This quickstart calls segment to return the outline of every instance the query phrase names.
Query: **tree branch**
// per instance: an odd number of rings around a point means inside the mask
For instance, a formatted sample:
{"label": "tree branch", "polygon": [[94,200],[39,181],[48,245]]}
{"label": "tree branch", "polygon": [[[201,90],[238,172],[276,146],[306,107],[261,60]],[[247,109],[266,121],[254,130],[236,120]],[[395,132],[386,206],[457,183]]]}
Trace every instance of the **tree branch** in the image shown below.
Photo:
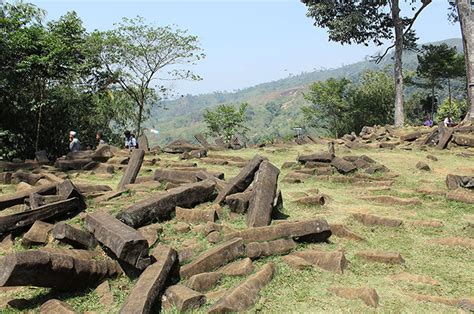
{"label": "tree branch", "polygon": [[[403,36],[404,36],[410,31],[414,24],[414,23],[423,10],[430,4],[431,4],[432,0],[422,0],[422,5],[417,11],[411,19],[409,24],[405,31],[403,32]],[[375,63],[379,64],[388,53],[388,52],[397,45],[393,44],[392,45],[388,47],[382,55],[374,56],[372,58]]]}

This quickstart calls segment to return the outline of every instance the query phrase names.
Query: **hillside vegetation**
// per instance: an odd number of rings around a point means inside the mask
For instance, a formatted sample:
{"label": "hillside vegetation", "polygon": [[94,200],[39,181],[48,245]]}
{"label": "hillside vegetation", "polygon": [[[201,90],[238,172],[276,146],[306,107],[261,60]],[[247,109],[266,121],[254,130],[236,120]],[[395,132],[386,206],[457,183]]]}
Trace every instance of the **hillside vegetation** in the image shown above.
{"label": "hillside vegetation", "polygon": [[[206,128],[202,118],[203,109],[211,109],[222,103],[239,104],[243,102],[250,103],[247,112],[249,132],[248,136],[251,142],[263,141],[278,137],[284,138],[293,136],[294,132],[291,128],[304,126],[301,108],[306,102],[303,97],[303,93],[307,90],[309,84],[316,81],[322,81],[332,77],[338,78],[345,77],[357,83],[363,71],[372,70],[390,70],[392,66],[392,59],[390,54],[379,64],[367,60],[344,66],[340,68],[309,72],[305,72],[298,75],[258,85],[233,92],[217,92],[199,95],[188,95],[175,100],[162,102],[166,109],[154,109],[147,125],[160,131],[159,136],[150,136],[153,143],[164,144],[178,138],[193,140],[193,135],[199,132],[205,132]],[[404,70],[409,71],[415,70],[418,63],[415,52],[407,52],[404,56]],[[460,39],[449,39],[435,44],[445,43],[451,46],[455,46],[461,53],[462,44]],[[406,91],[409,95],[414,89],[407,87]],[[311,132],[320,132],[318,129]]]}

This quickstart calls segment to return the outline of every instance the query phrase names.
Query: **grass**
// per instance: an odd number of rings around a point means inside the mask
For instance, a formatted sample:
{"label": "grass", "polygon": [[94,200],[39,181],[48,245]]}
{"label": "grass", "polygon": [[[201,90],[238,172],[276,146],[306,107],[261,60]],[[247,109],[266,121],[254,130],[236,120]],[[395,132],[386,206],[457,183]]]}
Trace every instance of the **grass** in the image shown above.
{"label": "grass", "polygon": [[[474,221],[474,206],[446,200],[443,196],[425,195],[416,192],[415,188],[446,189],[444,179],[448,173],[474,175],[473,160],[455,155],[453,151],[420,150],[415,147],[412,151],[363,149],[351,151],[340,147],[335,153],[339,156],[365,154],[386,166],[398,175],[389,191],[369,191],[361,184],[338,183],[313,179],[300,184],[278,183],[284,198],[284,212],[290,215],[290,219],[304,219],[324,216],[330,223],[342,223],[352,231],[365,237],[366,241],[358,242],[333,236],[329,244],[307,244],[298,246],[298,250],[316,248],[328,251],[343,249],[349,264],[343,274],[336,274],[317,268],[297,271],[284,264],[278,255],[255,261],[256,271],[267,262],[274,262],[277,267],[277,275],[260,293],[260,297],[250,312],[320,312],[369,313],[373,312],[394,313],[450,313],[458,311],[455,307],[427,302],[416,301],[407,294],[416,293],[456,298],[474,298],[474,253],[472,249],[436,245],[430,240],[445,237],[474,237],[473,227],[467,227],[467,221]],[[109,309],[102,306],[93,290],[80,295],[61,295],[56,296],[80,311],[89,311],[117,313],[135,283],[125,277],[109,280],[115,299],[115,305]],[[223,152],[218,155],[239,156],[250,160],[257,153],[266,157],[279,168],[286,161],[294,161],[299,154],[306,154],[327,149],[320,145],[286,146]],[[368,286],[376,289],[380,298],[379,308],[375,309],[369,308],[360,300],[348,300],[340,298],[327,290],[333,286],[355,287]],[[174,221],[164,222],[160,241],[179,249],[184,241],[194,239],[201,247],[201,251],[212,247],[202,235],[191,232],[179,234],[174,231]],[[399,252],[405,260],[404,265],[389,265],[369,262],[356,256],[356,252],[368,249]],[[375,226],[366,227],[352,218],[353,212],[363,212],[403,219],[405,224],[398,228]],[[114,213],[155,191],[148,192],[130,192],[99,206],[90,201],[88,211],[105,210]],[[372,195],[388,195],[406,198],[418,197],[423,203],[418,206],[405,206],[383,205],[359,198]],[[330,198],[325,207],[300,205],[295,202],[297,194],[316,187]],[[14,297],[34,300],[51,292],[47,289],[23,287],[12,291],[0,292],[0,300]],[[432,277],[440,282],[439,286],[391,280],[387,276],[405,272]],[[122,174],[117,172],[112,178],[106,179],[88,174],[80,174],[74,181],[104,184],[116,187]],[[224,172],[227,180],[241,171],[237,167],[210,165],[192,160],[210,171]],[[443,228],[422,227],[411,224],[413,220],[439,219],[445,224]],[[235,287],[245,277],[224,277],[216,290]],[[245,228],[245,219],[243,216],[233,220],[225,220],[226,224],[235,229]],[[417,170],[415,164],[419,161],[426,161],[433,171],[425,172]],[[160,154],[161,162],[178,161],[177,156]],[[425,158],[429,153],[437,156],[439,161],[435,162]],[[209,302],[197,312],[206,312],[213,303]],[[139,175],[150,175],[149,169],[157,168],[148,166]],[[291,169],[283,169],[280,175],[280,182]],[[39,303],[26,308],[38,313]],[[13,313],[19,311],[7,306],[4,313]],[[4,193],[11,192],[11,186],[2,186]],[[16,240],[15,250],[23,250]],[[80,219],[76,217],[71,222],[81,224]],[[228,208],[224,207],[225,217],[229,217]],[[174,313],[176,308],[164,311]]]}

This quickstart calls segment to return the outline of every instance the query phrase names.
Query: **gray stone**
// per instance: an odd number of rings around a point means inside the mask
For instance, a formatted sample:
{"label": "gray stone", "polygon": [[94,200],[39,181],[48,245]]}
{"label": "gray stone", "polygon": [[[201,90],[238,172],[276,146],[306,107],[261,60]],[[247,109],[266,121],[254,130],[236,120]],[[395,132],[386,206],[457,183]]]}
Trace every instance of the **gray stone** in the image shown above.
{"label": "gray stone", "polygon": [[92,233],[98,241],[104,245],[119,259],[134,267],[140,268],[144,260],[149,260],[148,253],[148,242],[138,231],[126,225],[109,214],[96,212],[97,213],[91,213],[86,216],[85,221],[88,231]]}
{"label": "gray stone", "polygon": [[175,305],[179,312],[183,312],[201,307],[206,301],[206,299],[204,295],[197,292],[183,285],[175,285],[167,288],[165,294],[170,303]]}
{"label": "gray stone", "polygon": [[273,208],[273,203],[277,194],[278,177],[280,172],[279,169],[267,161],[263,161],[260,165],[256,177],[253,188],[252,195],[249,201],[249,206],[247,212],[247,227],[258,227],[270,225]]}
{"label": "gray stone", "polygon": [[83,231],[75,228],[69,225],[64,222],[60,222],[56,224],[52,230],[52,234],[53,238],[59,241],[70,245],[75,248],[82,249],[94,249],[98,244],[96,240],[92,234]]}
{"label": "gray stone", "polygon": [[125,314],[145,314],[152,313],[152,308],[159,300],[165,289],[167,280],[168,279],[173,268],[177,262],[177,254],[175,250],[169,247],[160,244],[153,252],[152,255],[157,257],[157,261],[145,269],[145,270],[140,276],[137,282],[121,308],[120,313]]}
{"label": "gray stone", "polygon": [[52,251],[38,250],[29,250],[8,255],[0,261],[0,286],[33,286],[51,288],[59,290],[78,290],[96,285],[106,278],[114,277],[121,273],[120,267],[116,262],[109,259],[103,260],[97,260],[93,258],[89,252],[78,250],[56,250]]}
{"label": "gray stone", "polygon": [[182,278],[189,278],[194,275],[205,272],[209,272],[214,270],[219,267],[226,264],[231,261],[237,258],[242,256],[244,253],[244,247],[243,242],[241,238],[237,238],[226,242],[205,252],[198,257],[190,263],[182,266],[180,270],[180,274]]}

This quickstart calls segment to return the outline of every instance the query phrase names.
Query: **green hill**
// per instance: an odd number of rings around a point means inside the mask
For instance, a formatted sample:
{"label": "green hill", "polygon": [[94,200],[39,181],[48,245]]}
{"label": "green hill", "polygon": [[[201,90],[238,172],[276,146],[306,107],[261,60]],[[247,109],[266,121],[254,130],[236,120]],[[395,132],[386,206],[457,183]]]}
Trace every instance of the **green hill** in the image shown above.
{"label": "green hill", "polygon": [[[163,144],[178,138],[192,140],[195,133],[207,131],[201,117],[204,109],[211,108],[223,103],[239,104],[243,102],[249,102],[249,107],[247,111],[249,131],[248,135],[250,142],[257,142],[269,138],[293,136],[294,132],[292,128],[298,126],[304,126],[300,110],[301,106],[305,104],[303,93],[312,82],[325,80],[331,77],[346,77],[356,82],[364,71],[382,69],[392,66],[392,59],[390,54],[379,65],[367,60],[348,65],[335,69],[302,73],[298,75],[258,85],[233,92],[217,92],[199,95],[188,95],[175,100],[167,101],[162,103],[166,109],[154,109],[147,125],[159,129],[160,133],[157,139],[152,137],[151,141]],[[404,69],[413,71],[417,65],[416,53],[406,52],[404,56]],[[462,43],[460,39],[449,39],[434,44],[445,43],[462,51]]]}

